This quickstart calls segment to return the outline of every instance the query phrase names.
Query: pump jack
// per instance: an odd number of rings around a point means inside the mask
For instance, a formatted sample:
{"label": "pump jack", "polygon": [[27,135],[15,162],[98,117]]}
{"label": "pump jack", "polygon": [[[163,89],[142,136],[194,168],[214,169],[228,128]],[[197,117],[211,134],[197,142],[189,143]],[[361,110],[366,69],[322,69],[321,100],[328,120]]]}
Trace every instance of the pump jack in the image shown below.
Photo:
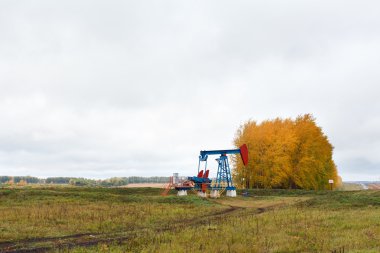
{"label": "pump jack", "polygon": [[[227,155],[230,154],[240,154],[242,160],[244,165],[248,165],[248,149],[245,143],[239,149],[219,150],[204,150],[200,151],[199,161],[198,166],[198,172],[197,176],[191,177],[188,178],[188,181],[193,182],[193,185],[187,183],[186,185],[181,185],[174,187],[179,191],[177,195],[187,195],[186,190],[193,188],[198,191],[198,195],[205,197],[208,196],[206,192],[209,188],[211,197],[219,197],[222,192],[226,189],[226,195],[230,197],[236,197],[236,188],[233,184],[232,179],[231,172]],[[207,168],[207,162],[208,156],[213,155],[220,155],[216,160],[218,163],[217,175],[214,183],[209,177],[209,171]],[[204,164],[204,169],[200,169],[203,162]]]}

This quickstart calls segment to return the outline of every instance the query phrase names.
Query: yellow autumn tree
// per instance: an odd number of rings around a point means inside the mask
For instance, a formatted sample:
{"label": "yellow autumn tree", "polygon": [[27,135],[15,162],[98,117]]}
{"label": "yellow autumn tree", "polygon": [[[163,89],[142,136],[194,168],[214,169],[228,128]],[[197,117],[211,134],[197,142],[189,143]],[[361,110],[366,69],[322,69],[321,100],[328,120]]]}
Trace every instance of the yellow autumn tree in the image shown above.
{"label": "yellow autumn tree", "polygon": [[237,184],[250,188],[290,188],[313,189],[326,189],[329,187],[328,180],[331,179],[338,183],[339,181],[336,167],[332,159],[332,154],[333,148],[328,139],[323,133],[320,127],[316,125],[315,120],[309,113],[294,120],[277,118],[273,120],[268,120],[258,124],[254,121],[248,121],[238,129],[234,142],[237,147],[245,143],[248,147],[249,151],[249,163],[245,167],[239,159],[233,159],[234,163],[234,178]]}

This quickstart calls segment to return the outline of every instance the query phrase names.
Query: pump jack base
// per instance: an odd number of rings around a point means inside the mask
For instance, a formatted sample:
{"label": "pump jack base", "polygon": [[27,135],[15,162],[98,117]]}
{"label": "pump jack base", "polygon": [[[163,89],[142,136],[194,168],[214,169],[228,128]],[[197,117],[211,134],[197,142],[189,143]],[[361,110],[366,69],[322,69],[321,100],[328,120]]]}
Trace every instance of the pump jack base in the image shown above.
{"label": "pump jack base", "polygon": [[231,197],[236,197],[236,195],[237,197],[236,190],[227,190],[226,192],[226,196]]}
{"label": "pump jack base", "polygon": [[187,190],[178,190],[177,195],[178,196],[187,196]]}

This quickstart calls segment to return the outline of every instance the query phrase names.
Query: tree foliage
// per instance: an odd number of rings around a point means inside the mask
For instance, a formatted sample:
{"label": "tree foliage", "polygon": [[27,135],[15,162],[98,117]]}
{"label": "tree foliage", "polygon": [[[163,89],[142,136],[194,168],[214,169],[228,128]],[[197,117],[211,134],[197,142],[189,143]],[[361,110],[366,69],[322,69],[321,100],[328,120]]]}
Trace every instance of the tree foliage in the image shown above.
{"label": "tree foliage", "polygon": [[340,179],[338,176],[336,166],[332,158],[333,151],[333,147],[329,142],[327,136],[323,133],[321,128],[316,125],[314,116],[308,114],[297,117],[295,120],[277,118],[273,120],[268,120],[259,124],[254,121],[248,121],[238,129],[234,142],[237,147],[245,143],[248,147],[249,151],[249,162],[247,166],[243,166],[241,159],[234,159],[234,177],[237,183],[243,185],[248,188],[285,188],[318,189],[329,189],[328,179],[333,179],[335,184],[334,187],[338,186]]}
{"label": "tree foliage", "polygon": [[28,184],[32,183],[32,184],[36,183],[40,183],[41,180],[40,179],[36,177],[26,176],[0,176],[0,183],[4,183],[9,182],[18,183],[22,181],[24,182],[22,183],[28,183]]}
{"label": "tree foliage", "polygon": [[46,177],[45,183],[50,184],[69,184],[70,180],[75,178],[71,177],[48,177],[47,179]]}

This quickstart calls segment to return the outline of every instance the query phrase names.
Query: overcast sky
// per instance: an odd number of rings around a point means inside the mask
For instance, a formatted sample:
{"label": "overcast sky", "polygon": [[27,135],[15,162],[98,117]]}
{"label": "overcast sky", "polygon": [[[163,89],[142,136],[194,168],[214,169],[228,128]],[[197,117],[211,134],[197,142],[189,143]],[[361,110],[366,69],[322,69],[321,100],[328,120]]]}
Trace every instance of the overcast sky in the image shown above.
{"label": "overcast sky", "polygon": [[[306,113],[312,113],[334,147],[334,159],[344,180],[380,180],[380,1],[292,0],[264,1],[93,1],[36,1],[1,0],[0,5],[0,175],[67,176],[94,178],[106,178],[114,176],[167,176],[174,172],[192,176],[197,170],[199,150],[230,148],[236,131],[241,124],[250,119],[259,121],[277,117],[293,117]],[[216,163],[210,162],[211,168],[216,170]]]}

